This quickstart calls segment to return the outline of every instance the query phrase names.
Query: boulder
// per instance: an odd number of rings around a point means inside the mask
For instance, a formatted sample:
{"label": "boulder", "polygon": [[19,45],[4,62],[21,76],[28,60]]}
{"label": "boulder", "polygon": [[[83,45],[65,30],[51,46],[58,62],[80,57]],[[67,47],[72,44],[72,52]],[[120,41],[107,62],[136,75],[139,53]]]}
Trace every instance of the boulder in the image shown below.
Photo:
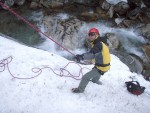
{"label": "boulder", "polygon": [[99,7],[96,7],[96,11],[95,11],[98,15],[100,19],[108,20],[106,19],[108,19],[108,15],[107,17],[106,12]]}
{"label": "boulder", "polygon": [[115,13],[119,14],[120,15],[125,15],[126,13],[129,9],[129,5],[125,2],[121,1],[123,2],[120,2],[114,6],[114,9]]}
{"label": "boulder", "polygon": [[122,28],[129,28],[134,27],[141,24],[139,20],[133,20],[125,19],[117,25]]}
{"label": "boulder", "polygon": [[63,3],[62,2],[52,1],[52,3],[50,5],[51,8],[63,8]]}
{"label": "boulder", "polygon": [[131,10],[132,10],[138,7],[141,7],[142,1],[140,0],[127,0],[127,2],[129,5]]}
{"label": "boulder", "polygon": [[[150,8],[144,7],[142,7],[140,11],[141,11],[142,18],[144,16],[148,17],[148,19],[149,21],[150,15]],[[148,21],[145,19],[143,20],[147,21],[148,24],[150,22]]]}
{"label": "boulder", "polygon": [[118,49],[120,44],[120,42],[116,35],[113,33],[107,33],[106,32],[105,37],[107,37],[109,42],[109,47],[113,49]]}
{"label": "boulder", "polygon": [[[3,3],[9,7],[13,6],[15,2],[13,1],[15,0],[7,0]],[[5,8],[4,7],[4,9],[5,9]]]}
{"label": "boulder", "polygon": [[134,20],[138,18],[140,14],[140,8],[136,7],[138,8],[136,8],[132,10],[128,11],[127,16],[129,19]]}
{"label": "boulder", "polygon": [[39,5],[37,2],[31,2],[30,7],[32,9],[37,9]]}
{"label": "boulder", "polygon": [[[81,40],[80,36],[78,36],[79,29],[81,25],[82,24],[80,20],[74,17],[67,19],[58,19],[55,17],[50,16],[46,16],[42,19],[42,23],[43,23],[45,28],[47,28],[47,34],[53,38],[53,39],[64,47],[68,49],[73,50],[76,48],[78,48],[82,46],[83,46],[83,40]],[[62,49],[58,47],[57,47],[57,49]]]}
{"label": "boulder", "polygon": [[115,50],[110,49],[110,52],[118,57],[122,62],[128,66],[131,72],[135,72],[136,73],[141,74],[143,70],[143,63],[139,57],[133,54],[129,54],[124,52],[120,52]]}
{"label": "boulder", "polygon": [[139,35],[143,36],[145,38],[146,42],[146,43],[150,44],[150,24],[145,24],[147,25],[144,25],[134,30],[136,31],[133,31]]}
{"label": "boulder", "polygon": [[150,61],[145,63],[144,64],[144,69],[142,73],[142,74],[146,80],[150,81]]}
{"label": "boulder", "polygon": [[150,61],[150,45],[144,45],[142,48],[143,52],[144,50],[145,56],[146,56],[148,61]]}
{"label": "boulder", "polygon": [[109,3],[105,0],[104,1],[101,6],[103,10],[104,9],[106,11],[108,11],[110,9],[111,5],[110,3]]}
{"label": "boulder", "polygon": [[150,8],[150,0],[142,0],[145,5],[149,8]]}
{"label": "boulder", "polygon": [[19,6],[24,4],[26,0],[15,0],[15,4],[19,5]]}
{"label": "boulder", "polygon": [[107,15],[109,18],[113,18],[114,14],[114,6],[112,6],[114,5],[110,6],[109,11],[108,9]]}
{"label": "boulder", "polygon": [[88,22],[97,21],[99,19],[99,15],[97,13],[93,13],[85,12],[81,14],[77,17],[80,19]]}

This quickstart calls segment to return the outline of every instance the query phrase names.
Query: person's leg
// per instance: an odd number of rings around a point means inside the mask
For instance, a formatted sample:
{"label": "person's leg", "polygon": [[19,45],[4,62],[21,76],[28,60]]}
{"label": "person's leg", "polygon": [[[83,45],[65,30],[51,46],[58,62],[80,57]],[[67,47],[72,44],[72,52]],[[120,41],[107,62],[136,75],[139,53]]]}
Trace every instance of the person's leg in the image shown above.
{"label": "person's leg", "polygon": [[[100,77],[100,73],[97,71],[97,69],[94,68],[94,69],[91,70],[90,72],[87,73],[82,77],[82,79],[79,85],[78,88],[80,90],[80,92],[84,92],[84,91],[88,83],[89,83],[89,81],[92,79],[93,80],[93,77],[95,81],[97,81],[96,78],[99,80]],[[92,81],[93,82],[93,81]]]}
{"label": "person's leg", "polygon": [[99,76],[94,77],[91,81],[94,83],[101,85],[103,83],[99,81],[99,80],[101,76],[99,73]]}
{"label": "person's leg", "polygon": [[97,85],[102,85],[102,83],[103,82],[99,81],[100,77],[105,73],[103,72],[102,72],[99,70],[96,71],[100,74],[96,74],[98,75],[92,78],[94,79],[90,80],[94,83],[99,84]]}

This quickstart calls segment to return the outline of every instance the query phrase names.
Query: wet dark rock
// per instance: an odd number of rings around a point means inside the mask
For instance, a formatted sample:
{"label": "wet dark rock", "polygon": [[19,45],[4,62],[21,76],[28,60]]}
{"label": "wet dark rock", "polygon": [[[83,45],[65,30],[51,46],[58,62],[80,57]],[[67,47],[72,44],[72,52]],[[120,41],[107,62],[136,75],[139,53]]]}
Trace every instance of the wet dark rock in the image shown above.
{"label": "wet dark rock", "polygon": [[97,13],[99,17],[99,19],[108,20],[108,15],[105,13],[107,12],[101,9],[103,8],[97,7],[95,11],[95,13]]}
{"label": "wet dark rock", "polygon": [[15,4],[21,6],[19,5],[23,5],[24,4],[26,0],[15,0]]}
{"label": "wet dark rock", "polygon": [[114,9],[115,13],[119,14],[120,16],[125,15],[126,15],[126,13],[129,9],[129,5],[125,2],[121,1],[123,2],[120,2],[114,6]]}
{"label": "wet dark rock", "polygon": [[40,2],[44,7],[49,8],[55,9],[56,8],[63,8],[63,4],[64,5],[62,2],[54,1],[43,1],[41,2]]}
{"label": "wet dark rock", "polygon": [[104,1],[101,6],[102,8],[103,9],[107,11],[110,9],[111,5],[110,3],[109,3],[105,0]]}
{"label": "wet dark rock", "polygon": [[7,0],[3,3],[9,7],[13,6],[15,2],[13,1],[15,0]]}
{"label": "wet dark rock", "polygon": [[132,20],[134,20],[138,18],[140,14],[140,7],[139,9],[138,7],[134,9],[129,11],[127,14],[127,17]]}
{"label": "wet dark rock", "polygon": [[144,64],[144,71],[143,69],[142,74],[146,80],[150,81],[150,61],[145,63]]}
{"label": "wet dark rock", "polygon": [[[18,6],[24,5],[25,1],[26,0],[4,0],[4,2],[3,3],[9,7],[12,7],[14,5],[20,5]],[[4,7],[4,9],[5,9],[5,8]]]}
{"label": "wet dark rock", "polygon": [[141,14],[145,14],[143,15],[148,17],[149,19],[150,17],[150,8],[144,7],[142,8],[141,8],[140,12],[141,10]]}
{"label": "wet dark rock", "polygon": [[142,48],[144,52],[146,57],[147,57],[147,61],[150,61],[150,45],[144,45]]}
{"label": "wet dark rock", "polygon": [[141,21],[139,19],[137,20],[138,19],[134,20],[125,19],[117,25],[121,28],[129,28],[133,27],[136,28],[137,26],[138,24],[138,27],[141,23]]}
{"label": "wet dark rock", "polygon": [[110,50],[112,54],[114,54],[116,56],[124,63],[128,66],[131,72],[135,72],[136,73],[141,74],[143,70],[143,64],[138,56],[134,55],[131,55],[124,52],[120,52],[115,50]]}
{"label": "wet dark rock", "polygon": [[150,24],[145,24],[147,25],[144,25],[136,29],[135,29],[134,33],[135,32],[139,35],[143,36],[144,37],[147,44],[150,44]]}
{"label": "wet dark rock", "polygon": [[142,0],[145,5],[149,8],[150,8],[150,0]]}
{"label": "wet dark rock", "polygon": [[114,14],[114,6],[111,6],[107,13],[107,14],[109,18],[113,18]]}
{"label": "wet dark rock", "polygon": [[31,2],[30,7],[32,9],[37,9],[39,6],[40,5],[36,2]]}
{"label": "wet dark rock", "polygon": [[127,1],[129,5],[131,10],[132,10],[138,7],[141,7],[142,1],[140,0],[127,0]]}
{"label": "wet dark rock", "polygon": [[97,21],[99,19],[99,15],[96,13],[90,13],[87,12],[83,13],[77,17],[81,20],[83,20],[87,22]]}

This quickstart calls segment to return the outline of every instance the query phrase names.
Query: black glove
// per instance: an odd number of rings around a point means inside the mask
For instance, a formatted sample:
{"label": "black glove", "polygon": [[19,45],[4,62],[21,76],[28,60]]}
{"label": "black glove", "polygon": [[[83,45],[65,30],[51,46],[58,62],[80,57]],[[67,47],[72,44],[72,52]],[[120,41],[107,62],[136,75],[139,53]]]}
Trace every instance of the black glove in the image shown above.
{"label": "black glove", "polygon": [[79,61],[83,60],[83,55],[76,55],[75,57],[78,62],[81,62]]}

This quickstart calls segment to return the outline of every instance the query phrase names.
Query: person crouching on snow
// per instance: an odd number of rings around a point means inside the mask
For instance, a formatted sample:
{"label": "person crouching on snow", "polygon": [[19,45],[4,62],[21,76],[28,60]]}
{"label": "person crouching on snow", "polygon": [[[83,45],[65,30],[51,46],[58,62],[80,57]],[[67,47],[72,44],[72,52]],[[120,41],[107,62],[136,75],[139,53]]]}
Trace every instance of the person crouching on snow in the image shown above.
{"label": "person crouching on snow", "polygon": [[88,35],[88,39],[90,42],[91,48],[89,52],[82,54],[81,55],[77,54],[75,58],[80,62],[82,60],[90,60],[94,61],[95,65],[94,68],[83,76],[78,87],[79,88],[74,88],[73,87],[72,92],[77,93],[83,93],[86,87],[90,80],[91,81],[94,83],[101,84],[101,82],[99,80],[101,76],[102,75],[110,69],[110,54],[109,49],[107,45],[104,41],[103,42],[101,36],[100,38],[100,34],[98,30],[99,29],[93,28],[92,27],[89,31]]}

